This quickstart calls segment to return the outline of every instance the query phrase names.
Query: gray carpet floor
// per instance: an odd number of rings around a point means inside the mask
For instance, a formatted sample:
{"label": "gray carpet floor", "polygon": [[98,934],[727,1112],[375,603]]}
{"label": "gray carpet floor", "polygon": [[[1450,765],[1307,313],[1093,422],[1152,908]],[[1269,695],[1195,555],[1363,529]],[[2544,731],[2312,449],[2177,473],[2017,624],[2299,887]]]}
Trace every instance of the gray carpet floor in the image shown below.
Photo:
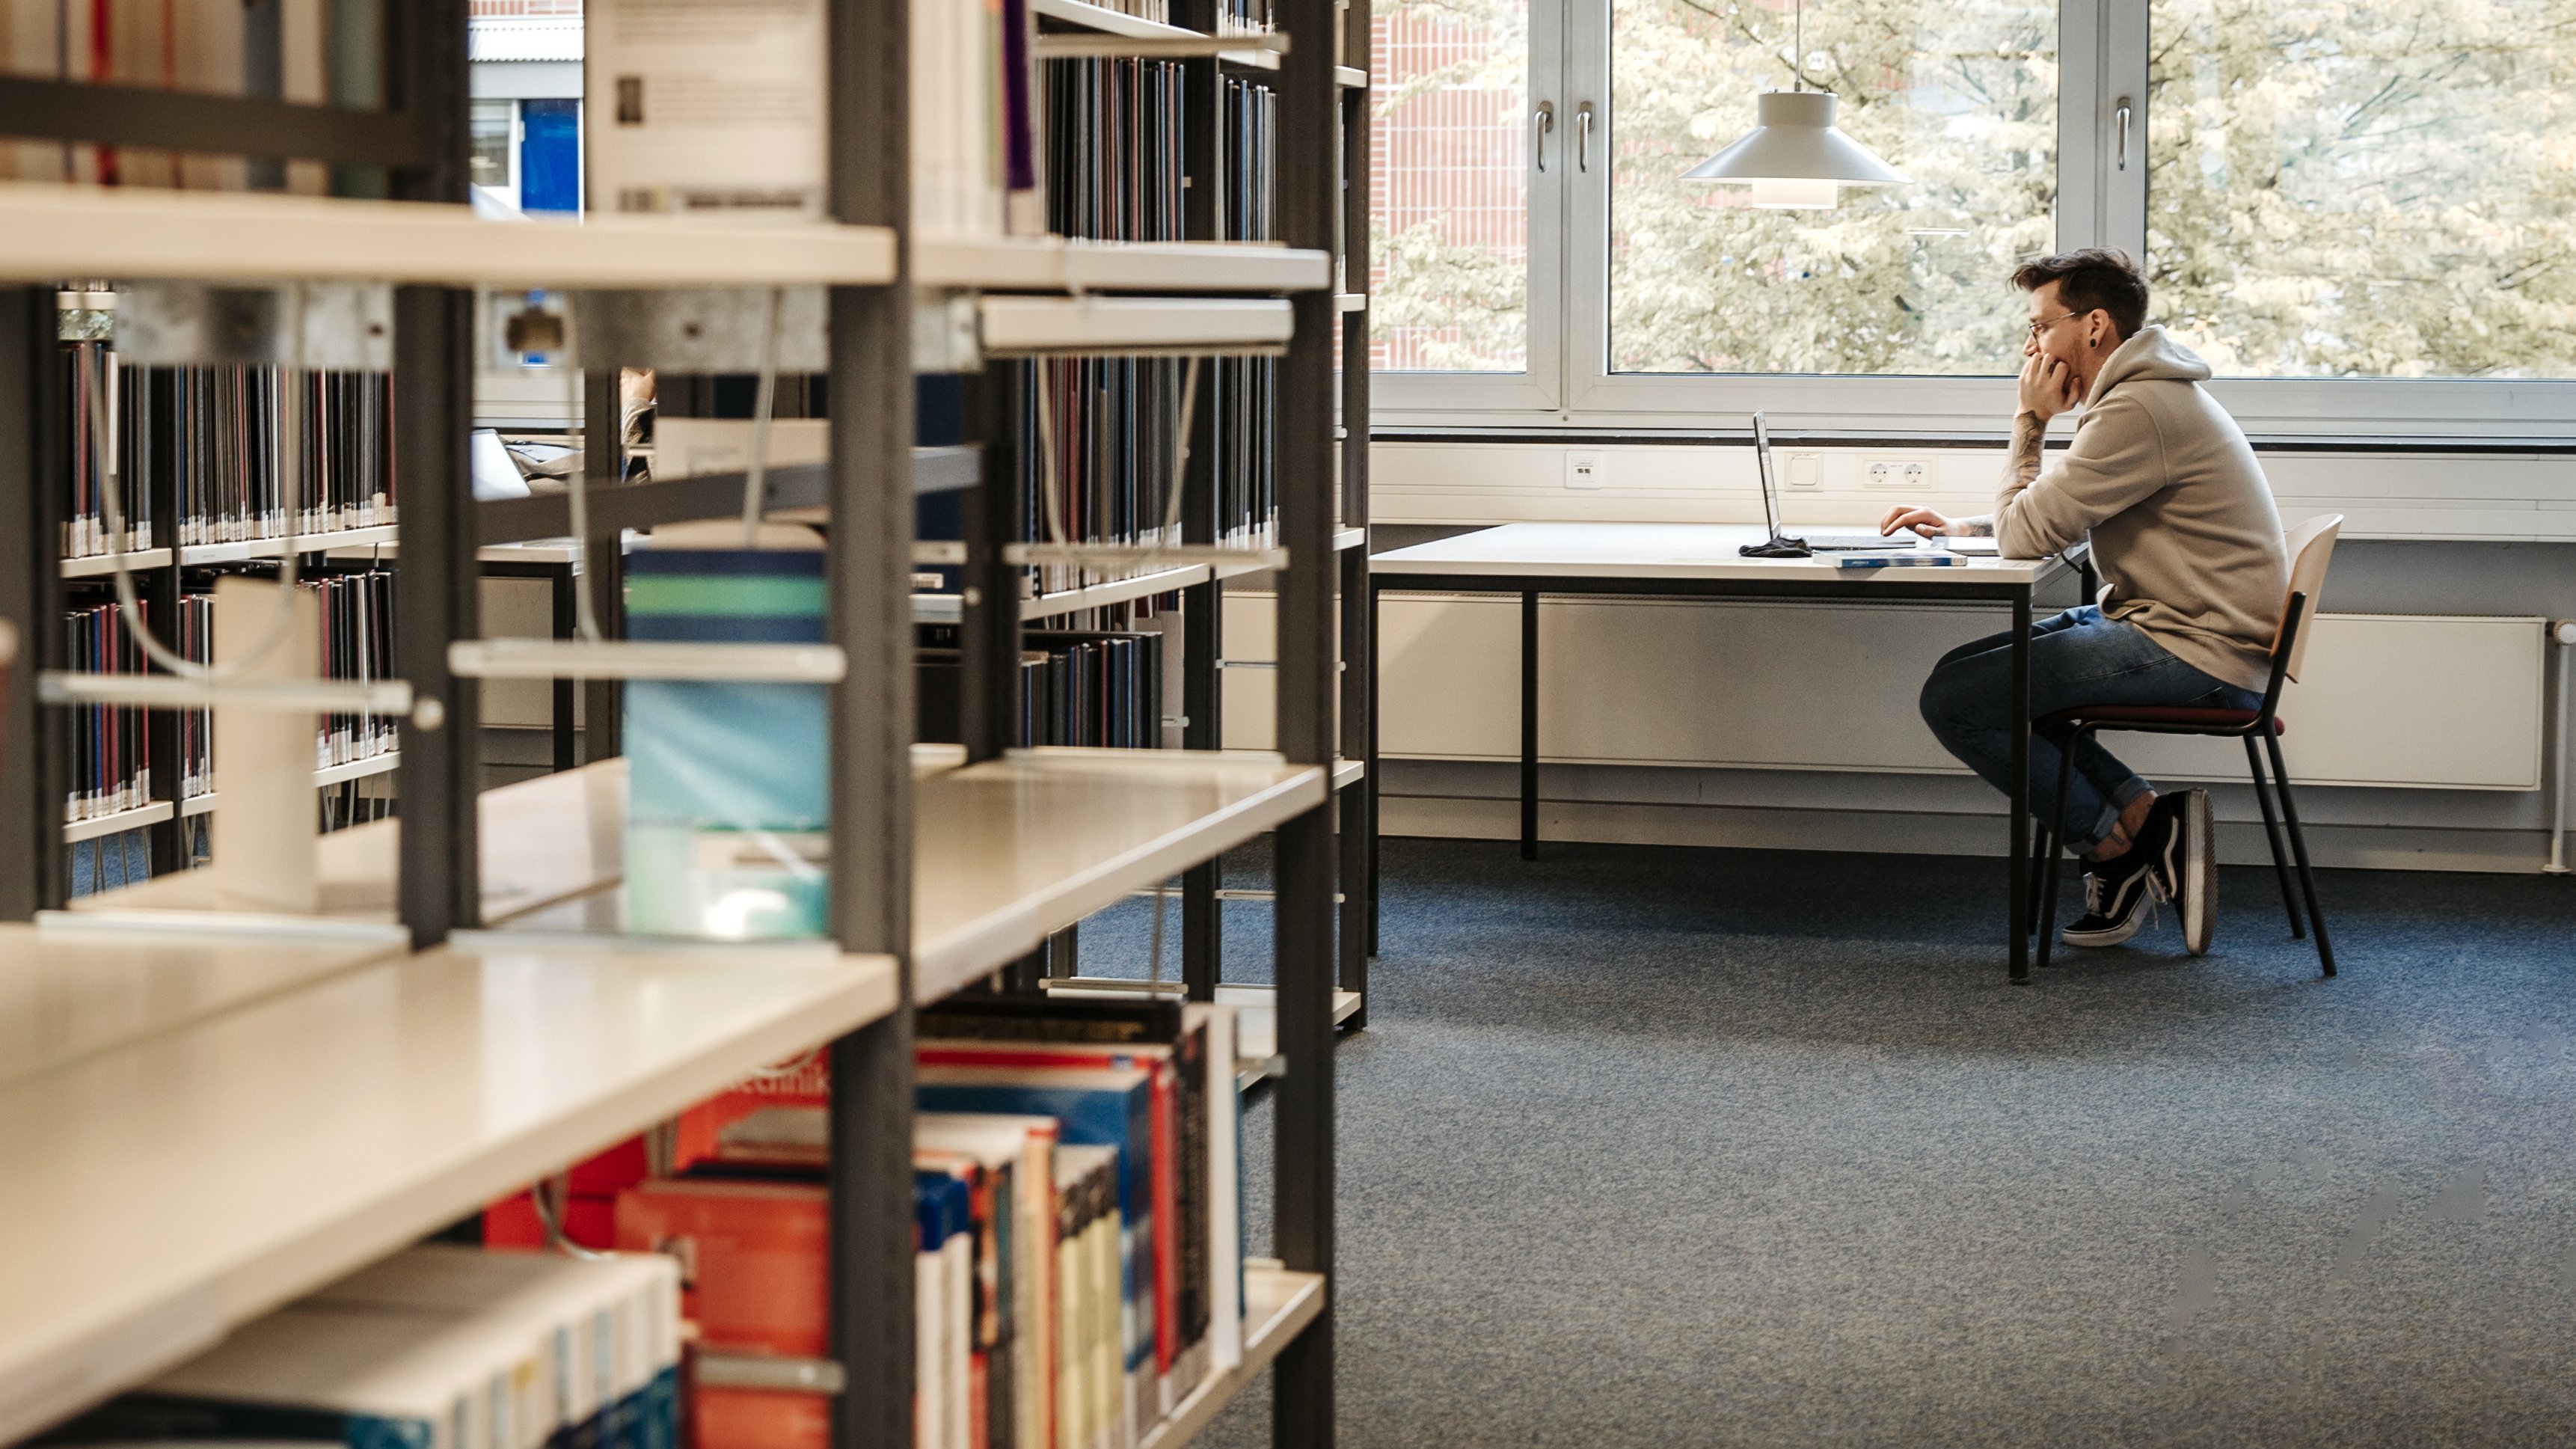
{"label": "gray carpet floor", "polygon": [[[2342,872],[2321,879],[2345,974],[2320,981],[2311,949],[2289,938],[2268,871],[2227,871],[2216,950],[2189,960],[2169,919],[2123,949],[2082,953],[2025,988],[2007,986],[1999,950],[2000,864],[1929,858],[1556,845],[1533,865],[1502,844],[1392,840],[1368,1027],[1339,1048],[1339,1430],[1343,1445],[2576,1445],[2576,879]],[[1085,928],[1086,970],[1141,975],[1147,908],[1133,904]],[[1266,976],[1266,911],[1229,907],[1229,977]],[[1224,1449],[1268,1443],[1268,1400],[1252,1391],[1200,1441]],[[1267,1211],[1268,1107],[1248,1125],[1256,1231]]]}

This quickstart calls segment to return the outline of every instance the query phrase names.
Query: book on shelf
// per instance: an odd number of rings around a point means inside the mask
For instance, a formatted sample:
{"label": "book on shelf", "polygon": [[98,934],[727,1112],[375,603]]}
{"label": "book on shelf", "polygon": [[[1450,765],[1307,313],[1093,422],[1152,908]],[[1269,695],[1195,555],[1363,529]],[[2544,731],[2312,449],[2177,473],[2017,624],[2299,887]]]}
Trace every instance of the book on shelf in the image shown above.
{"label": "book on shelf", "polygon": [[[1241,1186],[1233,1008],[1171,1001],[1099,1002],[963,996],[921,1013],[914,1141],[919,1439],[932,1449],[1120,1449],[1137,1441],[1210,1375],[1242,1362]],[[829,1343],[826,1256],[829,1067],[820,1052],[743,1082],[684,1112],[666,1136],[665,1176],[648,1175],[640,1145],[631,1142],[573,1170],[574,1201],[608,1189],[617,1247],[675,1253],[687,1266],[683,1310],[708,1353],[789,1359],[821,1356]],[[704,1447],[822,1445],[829,1430],[825,1400],[799,1391],[734,1383],[700,1384],[689,1412]],[[485,1216],[486,1235],[531,1233],[533,1221],[497,1205]],[[589,1240],[578,1215],[566,1216],[575,1240]]]}
{"label": "book on shelf", "polygon": [[[1155,748],[1162,743],[1163,634],[1156,631],[1022,631],[1020,746]],[[962,663],[957,626],[919,626],[920,643],[915,649],[917,738],[931,743],[961,740],[960,678]]]}
{"label": "book on shelf", "polygon": [[[165,0],[145,5],[119,0],[18,0],[0,8],[0,71],[17,75],[221,96],[255,96],[309,103],[348,101],[382,90],[381,70],[365,42],[377,20],[312,0],[280,5],[246,5],[237,0]],[[0,142],[0,179],[238,190],[255,184],[317,195],[327,190],[330,169],[321,163],[249,161],[203,154],[91,143],[25,140]]]}
{"label": "book on shelf", "polygon": [[[133,707],[85,704],[69,708],[69,794],[65,804],[65,820],[75,823],[140,808],[153,799],[150,759],[151,711]],[[67,667],[76,672],[116,675],[140,674],[147,671],[147,660],[126,627],[117,604],[104,603],[72,610],[65,622]]]}
{"label": "book on shelf", "polygon": [[669,1449],[677,1444],[680,1358],[679,1263],[657,1253],[590,1259],[434,1245],[412,1248],[236,1329],[216,1347],[54,1432],[64,1442],[156,1439],[261,1439],[423,1449],[532,1449],[579,1445]]}
{"label": "book on shelf", "polygon": [[[643,933],[732,939],[821,936],[825,929],[825,887],[820,862],[828,840],[828,687],[820,684],[634,679],[624,687],[622,747],[627,759],[627,929]],[[628,638],[642,641],[755,644],[821,644],[825,638],[825,556],[820,535],[799,525],[759,524],[754,547],[745,548],[738,522],[664,526],[626,560]]]}

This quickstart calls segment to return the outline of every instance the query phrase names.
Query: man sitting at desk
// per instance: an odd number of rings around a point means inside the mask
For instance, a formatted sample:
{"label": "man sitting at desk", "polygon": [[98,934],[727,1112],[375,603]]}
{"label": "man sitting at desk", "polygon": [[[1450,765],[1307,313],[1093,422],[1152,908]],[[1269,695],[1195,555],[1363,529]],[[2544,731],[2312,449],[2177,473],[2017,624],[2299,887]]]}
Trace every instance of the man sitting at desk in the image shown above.
{"label": "man sitting at desk", "polygon": [[[2007,466],[1993,515],[1953,520],[1927,508],[1896,508],[1881,531],[1995,537],[2003,557],[2045,558],[2087,537],[2104,586],[2097,601],[2037,624],[2031,661],[2033,718],[2075,706],[2114,704],[2250,709],[2258,707],[2288,576],[2282,528],[2267,482],[2239,427],[2202,386],[2210,367],[2146,319],[2148,284],[2126,253],[2090,247],[2021,266],[2011,280],[2029,294],[2028,336]],[[2115,946],[2136,934],[2157,898],[2175,903],[2191,954],[2206,950],[2215,920],[2211,811],[2206,790],[2161,795],[2088,735],[2075,755],[2065,841],[2085,858],[2086,914],[2061,934],[2070,946]],[[2010,788],[2011,634],[1965,644],[1937,663],[1921,693],[1922,716],[1947,749],[1997,788]],[[2052,814],[2061,741],[2035,736],[2029,750],[2034,809]],[[2053,416],[2081,407],[2070,449],[2043,470],[2042,444]]]}

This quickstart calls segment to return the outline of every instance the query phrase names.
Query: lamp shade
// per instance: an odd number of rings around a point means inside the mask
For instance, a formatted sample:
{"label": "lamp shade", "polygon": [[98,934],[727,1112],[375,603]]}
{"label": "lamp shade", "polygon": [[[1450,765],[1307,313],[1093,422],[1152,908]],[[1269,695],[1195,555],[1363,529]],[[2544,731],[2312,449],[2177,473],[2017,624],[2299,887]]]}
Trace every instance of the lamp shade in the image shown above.
{"label": "lamp shade", "polygon": [[1838,98],[1830,92],[1766,92],[1758,97],[1758,127],[1723,151],[1684,174],[1686,179],[1752,184],[1756,206],[1793,207],[1831,207],[1838,186],[1904,185],[1909,179],[1833,126]]}

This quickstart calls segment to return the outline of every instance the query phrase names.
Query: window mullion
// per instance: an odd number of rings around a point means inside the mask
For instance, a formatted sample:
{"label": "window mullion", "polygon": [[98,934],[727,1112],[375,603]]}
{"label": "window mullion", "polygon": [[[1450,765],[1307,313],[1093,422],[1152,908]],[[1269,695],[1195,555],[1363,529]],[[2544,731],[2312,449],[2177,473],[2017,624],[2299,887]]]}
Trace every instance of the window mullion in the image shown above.
{"label": "window mullion", "polygon": [[[2100,76],[2096,114],[2097,138],[2090,151],[2102,181],[2098,244],[2119,247],[2144,261],[2146,253],[2149,15],[2150,0],[2101,0],[2102,24],[2098,47]],[[2119,112],[2124,105],[2128,110],[2124,147]]]}

